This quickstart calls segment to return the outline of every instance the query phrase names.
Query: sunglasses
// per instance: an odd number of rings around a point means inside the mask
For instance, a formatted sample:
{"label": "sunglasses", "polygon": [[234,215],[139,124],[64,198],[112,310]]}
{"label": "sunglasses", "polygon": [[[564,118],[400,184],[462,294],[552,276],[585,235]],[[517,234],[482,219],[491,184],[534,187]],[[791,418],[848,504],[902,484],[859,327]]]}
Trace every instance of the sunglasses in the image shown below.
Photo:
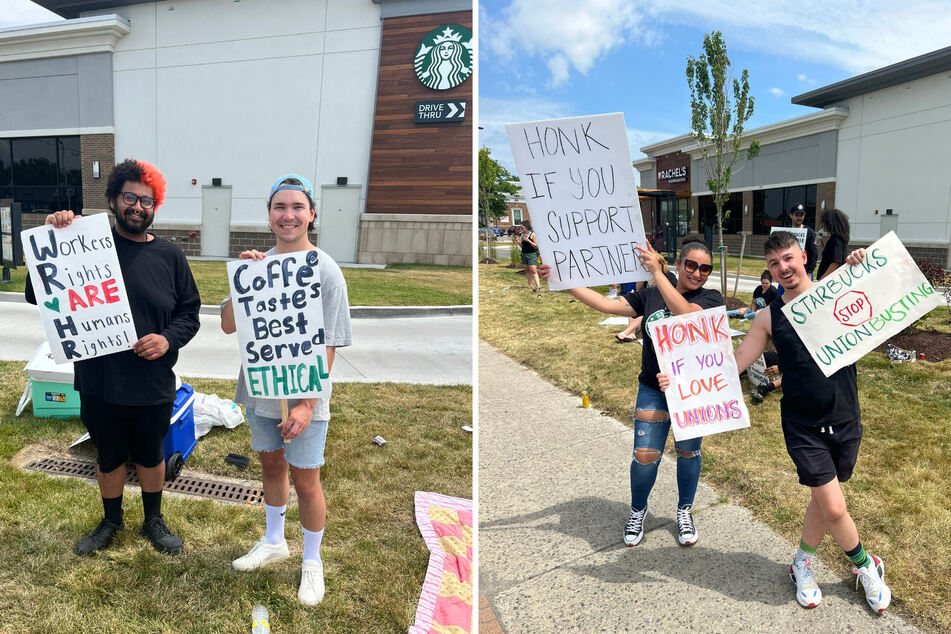
{"label": "sunglasses", "polygon": [[701,276],[708,276],[712,271],[714,267],[710,264],[702,264],[690,259],[683,259],[683,266],[686,272],[693,273],[699,269]]}

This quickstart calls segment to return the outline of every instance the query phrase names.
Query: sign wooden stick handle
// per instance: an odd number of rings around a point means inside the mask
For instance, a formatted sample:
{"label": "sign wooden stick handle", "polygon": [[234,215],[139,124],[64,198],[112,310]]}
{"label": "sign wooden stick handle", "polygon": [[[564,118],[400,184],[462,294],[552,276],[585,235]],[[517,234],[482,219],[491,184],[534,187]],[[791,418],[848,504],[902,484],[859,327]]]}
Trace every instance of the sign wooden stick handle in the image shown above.
{"label": "sign wooden stick handle", "polygon": [[[288,403],[286,399],[280,399],[281,413],[281,418],[282,426],[287,420],[289,415],[288,408]],[[285,439],[286,444],[290,442],[290,439]]]}

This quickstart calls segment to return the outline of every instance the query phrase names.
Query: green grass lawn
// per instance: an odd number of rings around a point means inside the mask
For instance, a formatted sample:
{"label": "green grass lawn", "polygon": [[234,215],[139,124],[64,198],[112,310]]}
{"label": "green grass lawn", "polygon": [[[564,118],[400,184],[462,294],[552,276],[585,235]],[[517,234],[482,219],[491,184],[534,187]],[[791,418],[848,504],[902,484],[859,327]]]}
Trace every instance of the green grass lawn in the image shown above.
{"label": "green grass lawn", "polygon": [[[126,528],[108,550],[86,559],[72,553],[76,543],[101,519],[101,503],[95,483],[22,470],[14,464],[23,453],[37,447],[66,456],[68,445],[85,431],[78,419],[36,419],[28,408],[18,419],[12,414],[26,381],[22,362],[0,362],[0,570],[0,608],[3,614],[2,632],[248,632],[252,607],[259,602],[268,607],[273,632],[405,632],[412,623],[429,556],[415,523],[413,497],[417,489],[466,498],[472,497],[472,435],[460,429],[471,424],[471,387],[386,384],[335,384],[325,463],[321,474],[328,505],[327,527],[321,550],[327,585],[326,599],[315,609],[299,605],[296,596],[300,568],[301,536],[295,504],[288,506],[286,534],[291,548],[291,558],[255,572],[235,572],[229,565],[264,533],[264,506],[241,506],[197,498],[164,495],[163,512],[170,527],[184,539],[186,549],[175,558],[159,554],[137,533],[142,521],[141,499],[136,488],[127,487],[124,498]],[[231,430],[216,427],[200,441],[184,468],[206,474],[259,480],[260,462],[251,450],[247,425]],[[232,398],[234,381],[187,380],[196,390]],[[232,451],[252,458],[244,472],[222,460]],[[380,448],[371,441],[378,434],[389,442]]]}
{"label": "green grass lawn", "polygon": [[[854,477],[842,488],[865,547],[888,562],[888,581],[893,593],[892,610],[932,631],[951,632],[951,574],[947,566],[951,555],[951,501],[951,362],[891,364],[882,353],[872,353],[858,362],[858,388],[865,432]],[[479,334],[483,339],[508,356],[538,372],[544,379],[573,392],[587,391],[593,405],[628,425],[630,421],[640,365],[641,346],[615,344],[613,334],[622,328],[597,325],[605,317],[560,292],[528,293],[519,271],[491,265],[479,288]],[[747,401],[752,420],[751,429],[705,437],[702,479],[750,510],[789,541],[791,551],[797,543],[809,493],[798,482],[794,466],[786,452],[779,421],[779,393],[757,406]],[[820,548],[821,560],[845,578],[849,576],[849,562],[828,535]],[[946,306],[939,306],[924,319],[924,324],[949,334]],[[732,327],[747,331],[749,321],[731,320]],[[737,295],[749,303],[751,294]],[[746,393],[752,389],[743,378]]]}
{"label": "green grass lawn", "polygon": [[[350,306],[379,306],[383,305],[426,306],[472,305],[472,269],[468,267],[458,267],[406,264],[390,264],[385,269],[343,268],[343,274],[347,281]],[[228,295],[228,282],[225,261],[190,261],[189,264],[195,278],[203,304],[218,304]],[[0,291],[23,293],[27,270],[25,266],[11,271],[11,284],[0,284]]]}

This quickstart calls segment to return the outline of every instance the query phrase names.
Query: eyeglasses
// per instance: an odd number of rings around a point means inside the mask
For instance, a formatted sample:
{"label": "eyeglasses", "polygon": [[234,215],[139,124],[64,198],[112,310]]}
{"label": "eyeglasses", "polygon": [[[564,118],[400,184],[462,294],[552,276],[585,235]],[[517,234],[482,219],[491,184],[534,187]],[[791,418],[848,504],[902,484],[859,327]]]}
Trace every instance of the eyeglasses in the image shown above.
{"label": "eyeglasses", "polygon": [[131,207],[137,203],[135,202],[140,202],[143,209],[150,209],[154,206],[155,200],[148,196],[139,196],[130,192],[122,192],[120,195],[123,202]]}
{"label": "eyeglasses", "polygon": [[701,276],[709,276],[713,269],[712,264],[702,264],[690,259],[684,259],[683,264],[685,271],[689,273],[694,273],[699,269]]}

